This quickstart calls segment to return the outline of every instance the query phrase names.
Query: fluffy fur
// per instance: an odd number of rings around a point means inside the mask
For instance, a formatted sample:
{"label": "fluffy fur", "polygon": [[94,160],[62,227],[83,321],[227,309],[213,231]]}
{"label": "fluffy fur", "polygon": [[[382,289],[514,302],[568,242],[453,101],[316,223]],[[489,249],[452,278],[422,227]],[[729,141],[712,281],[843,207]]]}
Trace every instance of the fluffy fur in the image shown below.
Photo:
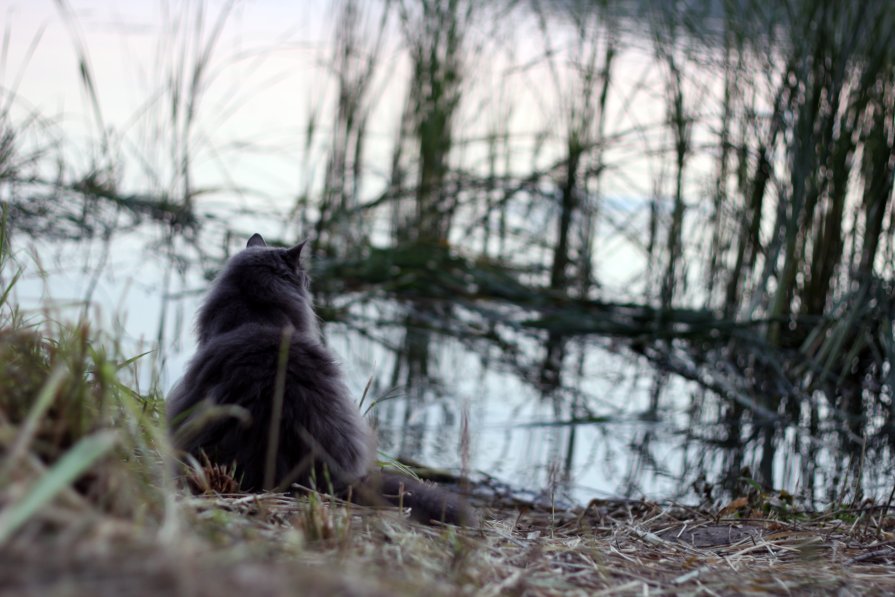
{"label": "fluffy fur", "polygon": [[409,506],[419,520],[437,519],[457,523],[469,518],[465,506],[454,496],[410,479],[384,474],[368,474],[375,460],[374,436],[356,408],[333,356],[322,343],[309,289],[309,279],[300,262],[303,243],[289,249],[269,247],[257,233],[250,239],[246,249],[231,258],[215,282],[198,315],[198,349],[183,378],[168,397],[168,414],[177,448],[198,457],[204,454],[212,463],[235,467],[243,491],[286,489],[294,483],[349,494],[368,504],[383,498]]}

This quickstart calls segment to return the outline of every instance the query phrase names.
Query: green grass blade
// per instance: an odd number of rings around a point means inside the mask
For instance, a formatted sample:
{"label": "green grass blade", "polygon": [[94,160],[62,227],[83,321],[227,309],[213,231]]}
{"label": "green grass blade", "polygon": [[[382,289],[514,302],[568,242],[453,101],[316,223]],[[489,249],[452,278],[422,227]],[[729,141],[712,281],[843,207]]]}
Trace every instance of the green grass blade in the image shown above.
{"label": "green grass blade", "polygon": [[60,492],[88,469],[100,458],[113,448],[117,440],[117,434],[112,431],[102,431],[82,439],[73,447],[40,478],[21,500],[13,504],[0,513],[0,545],[4,544],[11,536],[16,531]]}
{"label": "green grass blade", "polygon": [[[7,302],[9,296],[16,284],[19,279],[23,273],[23,269],[19,267],[13,275],[12,278],[0,296],[0,306],[5,305]],[[3,242],[1,238],[0,242]]]}
{"label": "green grass blade", "polygon": [[0,480],[6,479],[10,471],[19,457],[26,449],[36,431],[38,423],[51,404],[68,372],[65,367],[58,366],[50,374],[48,379],[41,389],[21,428],[13,446],[0,467]]}
{"label": "green grass blade", "polygon": [[119,363],[116,363],[115,367],[119,370],[129,366],[138,360],[154,352],[154,350],[149,350],[137,355],[127,359]]}

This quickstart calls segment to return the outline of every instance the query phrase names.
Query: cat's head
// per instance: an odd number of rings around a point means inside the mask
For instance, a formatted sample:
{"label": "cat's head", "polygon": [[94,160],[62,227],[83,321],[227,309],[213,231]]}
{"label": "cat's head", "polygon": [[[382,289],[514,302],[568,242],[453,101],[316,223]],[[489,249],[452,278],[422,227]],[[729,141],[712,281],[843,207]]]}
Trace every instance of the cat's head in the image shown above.
{"label": "cat's head", "polygon": [[264,277],[266,282],[271,282],[266,276],[273,276],[277,282],[284,282],[300,291],[309,298],[310,277],[302,265],[302,252],[307,243],[307,239],[290,248],[273,247],[268,245],[260,234],[256,233],[249,238],[245,250],[233,256],[228,263],[228,269],[235,270],[241,275]]}
{"label": "cat's head", "polygon": [[309,276],[302,264],[302,255],[306,240],[290,248],[270,247],[259,234],[254,234],[248,241],[245,250],[233,255],[217,278],[200,312],[197,324],[200,344],[215,334],[225,333],[245,324],[273,325],[279,327],[293,326],[297,333],[319,337],[319,327],[313,310]]}

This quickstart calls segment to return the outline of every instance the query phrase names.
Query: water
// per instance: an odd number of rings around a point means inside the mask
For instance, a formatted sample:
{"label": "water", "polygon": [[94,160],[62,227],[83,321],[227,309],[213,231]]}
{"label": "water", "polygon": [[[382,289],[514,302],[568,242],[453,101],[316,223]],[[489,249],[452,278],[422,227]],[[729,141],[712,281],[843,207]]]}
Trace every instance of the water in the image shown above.
{"label": "water", "polygon": [[[217,37],[212,32],[223,5],[92,2],[71,2],[71,16],[64,16],[50,4],[15,2],[5,12],[12,31],[1,81],[7,92],[9,120],[17,124],[31,182],[0,185],[3,200],[31,193],[52,210],[13,221],[13,247],[28,270],[16,289],[17,301],[31,308],[51,303],[66,316],[76,317],[88,297],[90,316],[122,339],[133,355],[153,348],[141,371],[140,388],[170,389],[194,350],[191,321],[211,274],[253,231],[289,241],[310,232],[317,204],[302,207],[302,197],[320,197],[337,122],[336,48],[332,40],[340,3],[298,3],[287,9],[274,2],[236,3]],[[841,450],[835,425],[817,431],[802,423],[783,430],[758,427],[701,384],[661,370],[624,340],[593,336],[559,336],[517,324],[535,312],[499,303],[407,298],[373,289],[318,298],[343,314],[325,327],[326,340],[343,362],[354,395],[365,397],[383,452],[447,469],[480,472],[548,496],[555,491],[576,501],[615,496],[696,500],[705,482],[729,485],[748,467],[752,475],[818,503],[849,480],[856,455]],[[491,166],[488,138],[506,135],[495,158],[499,177],[515,180],[541,173],[506,210],[508,234],[498,239],[496,213],[483,218],[480,200],[461,201],[449,241],[462,255],[497,254],[517,267],[536,267],[528,281],[543,282],[554,242],[557,201],[536,201],[540,197],[556,197],[573,100],[583,92],[577,66],[605,49],[605,37],[579,39],[562,3],[547,14],[547,40],[535,14],[522,7],[471,24],[462,101],[453,121],[460,132],[450,155],[455,172],[485,178]],[[674,181],[664,91],[667,77],[643,22],[627,8],[616,13],[618,54],[602,138],[611,140],[600,155],[606,173],[584,183],[599,215],[592,248],[595,286],[589,294],[607,301],[641,301],[655,291],[656,278],[646,239],[651,207],[666,219],[672,212]],[[385,29],[368,100],[361,179],[355,181],[359,203],[376,201],[388,186],[412,68],[397,23]],[[51,184],[91,171],[114,178],[119,197],[181,197],[189,191],[199,225],[182,236],[145,214],[84,199]],[[691,39],[684,54],[694,68],[684,80],[692,146],[711,145],[723,81],[702,75],[698,66],[719,60],[718,49]],[[696,151],[689,157],[682,183],[690,214],[707,212],[716,165],[712,151]],[[683,305],[704,302],[703,266],[692,260],[675,299]],[[395,224],[384,210],[364,212],[372,243],[388,246]],[[864,490],[873,496],[887,493],[885,458],[864,467]],[[374,42],[381,4],[365,5],[359,34],[367,48]],[[85,48],[101,118],[79,75],[78,43]],[[708,232],[693,218],[683,232],[688,251],[704,247]],[[186,118],[193,65],[205,64],[192,118]],[[497,17],[513,21],[514,27],[498,27]]]}
{"label": "water", "polygon": [[[730,433],[723,423],[724,402],[692,381],[657,371],[652,363],[630,351],[622,342],[596,337],[567,339],[559,372],[545,383],[546,338],[541,334],[510,329],[498,331],[501,343],[431,330],[427,318],[441,316],[416,312],[424,307],[404,302],[346,296],[339,301],[351,305],[352,317],[325,326],[327,341],[344,366],[353,394],[359,398],[366,392],[365,409],[375,402],[368,415],[378,430],[382,453],[407,458],[435,467],[487,475],[550,499],[552,495],[584,503],[595,497],[639,497],[692,501],[700,497],[693,483],[722,481],[745,466],[758,473],[765,453],[761,431],[744,424],[741,441],[723,445]],[[151,363],[163,364],[162,389],[172,386],[195,348],[190,324],[207,282],[194,268],[176,282],[176,297],[166,297],[159,284],[166,277],[165,264],[144,251],[154,238],[137,234],[115,237],[106,249],[102,242],[50,243],[38,250],[47,276],[37,276],[32,266],[16,288],[17,302],[27,305],[50,304],[74,317],[94,280],[92,318],[124,339],[131,355],[156,347],[161,334],[162,349],[146,358],[141,385],[145,392],[152,386]],[[836,448],[816,441],[806,429],[791,429],[777,445],[770,465],[774,485],[820,501],[838,460]],[[452,315],[456,320],[481,323],[481,316],[454,307]],[[816,454],[807,459],[805,447],[814,443]],[[875,491],[885,493],[886,485],[879,484]],[[164,309],[165,325],[158,330]],[[97,263],[105,261],[97,276]]]}

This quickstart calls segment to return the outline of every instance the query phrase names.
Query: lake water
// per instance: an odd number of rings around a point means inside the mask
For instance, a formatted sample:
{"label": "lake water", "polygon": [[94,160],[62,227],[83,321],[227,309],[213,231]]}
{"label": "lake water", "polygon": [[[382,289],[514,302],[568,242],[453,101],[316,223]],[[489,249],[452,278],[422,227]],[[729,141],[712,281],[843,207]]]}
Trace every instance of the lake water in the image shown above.
{"label": "lake water", "polygon": [[[215,24],[228,3],[70,2],[66,13],[51,3],[13,2],[4,8],[9,41],[0,82],[7,91],[8,117],[20,132],[20,151],[34,160],[22,166],[36,180],[1,185],[4,201],[33,191],[47,211],[13,222],[13,246],[27,274],[16,290],[18,302],[31,308],[50,304],[69,317],[89,298],[91,314],[134,354],[152,349],[140,376],[143,391],[155,384],[164,392],[176,381],[193,351],[192,319],[212,272],[255,231],[288,241],[308,233],[315,205],[296,213],[301,198],[320,195],[335,127],[338,98],[335,34],[341,3],[259,1],[234,4],[216,37]],[[696,499],[696,481],[720,482],[748,466],[778,487],[823,502],[826,489],[847,479],[847,464],[832,444],[819,442],[798,426],[771,433],[739,422],[725,423],[726,404],[694,382],[660,371],[620,341],[599,337],[551,338],[545,333],[502,329],[501,343],[439,331],[430,321],[448,317],[468,323],[482,317],[458,307],[374,295],[338,297],[350,316],[325,326],[326,340],[343,363],[355,395],[378,401],[371,414],[384,453],[454,470],[480,471],[511,484],[548,495],[555,489],[576,502],[607,496]],[[483,173],[490,167],[487,138],[499,130],[507,139],[499,156],[502,177],[547,171],[562,158],[572,98],[581,93],[580,64],[605,50],[606,33],[580,39],[561,2],[543,17],[521,6],[503,13],[493,6],[469,26],[462,105],[453,120],[459,133],[450,156],[456,172]],[[618,50],[604,124],[606,174],[599,179],[600,217],[592,248],[596,294],[603,300],[642,301],[651,281],[644,237],[651,204],[670,214],[675,177],[668,155],[666,72],[632,5],[617,14],[611,31]],[[374,201],[387,185],[412,72],[399,20],[386,25],[370,87],[359,201]],[[44,184],[94,170],[114,175],[119,194],[175,197],[190,188],[200,226],[184,238],[151,219]],[[723,82],[698,68],[719,58],[710,45],[691,39],[685,87],[693,147],[713,143]],[[553,237],[551,208],[533,203],[509,209],[505,253],[516,266],[545,263]],[[473,202],[460,207],[450,241],[460,254],[496,251]],[[711,150],[691,155],[682,184],[692,212],[707,210],[715,164]],[[375,44],[382,4],[362,3],[360,38],[368,49]],[[888,485],[882,462],[866,466],[865,492],[879,495]],[[369,226],[373,244],[387,245],[391,228],[387,214],[373,212]],[[686,269],[681,302],[699,302],[701,268]],[[684,236],[696,247],[708,232],[693,224]],[[202,80],[192,106],[185,99],[195,78]],[[80,74],[87,64],[93,96]],[[529,192],[556,193],[540,183]],[[498,316],[480,325],[502,325]]]}

